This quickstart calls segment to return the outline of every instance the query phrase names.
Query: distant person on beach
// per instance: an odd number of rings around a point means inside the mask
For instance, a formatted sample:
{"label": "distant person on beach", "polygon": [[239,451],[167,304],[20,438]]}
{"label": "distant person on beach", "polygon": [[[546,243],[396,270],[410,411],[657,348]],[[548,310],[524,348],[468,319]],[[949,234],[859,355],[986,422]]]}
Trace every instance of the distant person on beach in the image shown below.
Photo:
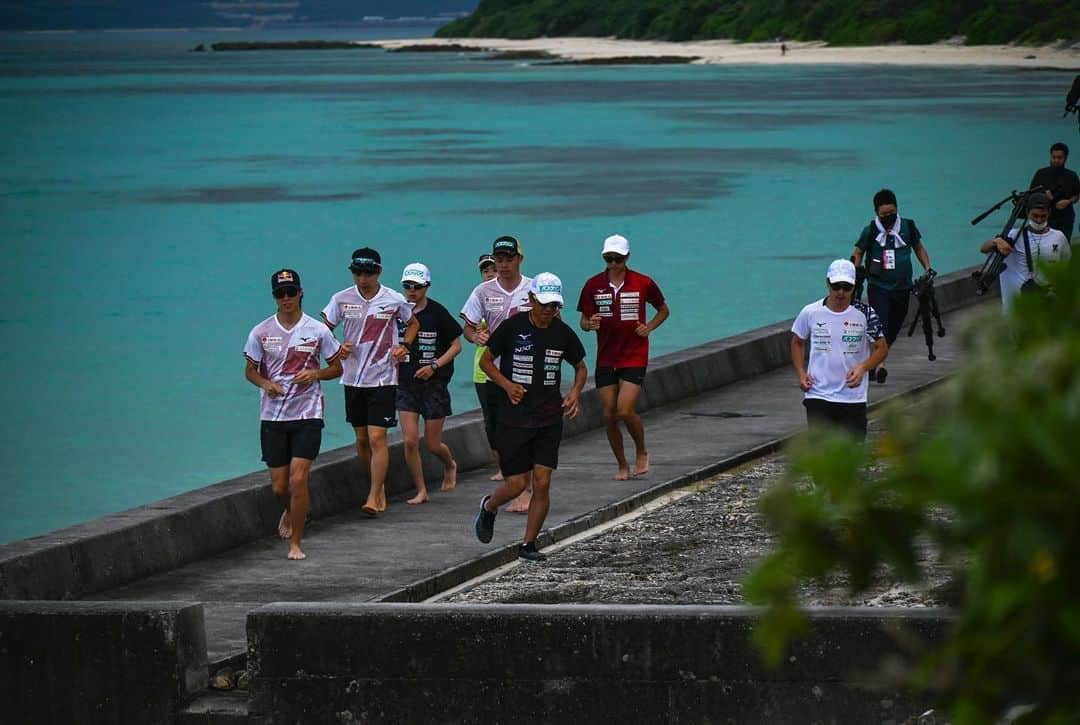
{"label": "distant person on beach", "polygon": [[[271,275],[271,289],[278,311],[254,327],[249,334],[244,349],[246,379],[261,390],[260,431],[262,458],[270,472],[272,491],[282,503],[284,510],[278,523],[278,534],[289,541],[288,559],[295,560],[307,558],[301,548],[301,540],[309,508],[308,479],[311,465],[319,453],[324,422],[324,401],[320,381],[334,379],[342,374],[342,348],[326,326],[302,312],[303,291],[298,273],[290,269],[282,269]],[[320,368],[320,355],[328,362],[327,368]]]}
{"label": "distant person on beach", "polygon": [[[366,247],[354,250],[349,267],[355,284],[335,294],[321,313],[330,330],[343,326],[343,348],[345,352],[342,379],[345,395],[346,420],[354,427],[357,453],[364,471],[369,474],[370,490],[362,509],[368,516],[377,516],[387,509],[385,485],[389,461],[386,430],[396,425],[396,389],[398,381],[398,363],[408,355],[408,348],[416,339],[419,327],[408,303],[401,294],[380,284],[381,258],[376,250]],[[399,339],[398,320],[405,324],[403,339]]]}
{"label": "distant person on beach", "polygon": [[780,47],[782,56],[786,56],[787,48],[787,47],[786,43],[781,43]]}
{"label": "distant person on beach", "polygon": [[1049,227],[1061,231],[1070,245],[1075,221],[1075,213],[1074,206],[1080,198],[1080,177],[1072,170],[1065,167],[1070,149],[1065,143],[1057,142],[1050,147],[1050,165],[1037,170],[1030,181],[1029,188],[1042,187],[1052,203],[1049,218]]}
{"label": "distant person on beach", "polygon": [[443,305],[428,297],[431,280],[430,270],[419,262],[404,267],[401,281],[405,296],[419,325],[415,346],[400,363],[396,403],[402,426],[406,464],[418,493],[406,503],[420,504],[429,500],[419,450],[419,422],[421,414],[424,419],[424,439],[428,451],[442,462],[444,469],[442,492],[456,488],[457,465],[449,448],[441,439],[445,418],[452,414],[448,385],[453,373],[454,359],[461,351],[461,327]]}
{"label": "distant person on beach", "polygon": [[[827,297],[807,305],[801,310],[793,324],[790,348],[792,363],[803,391],[808,427],[834,426],[848,431],[861,440],[865,439],[867,424],[867,375],[886,359],[888,348],[881,323],[872,307],[852,299],[855,282],[855,265],[847,259],[831,262],[826,275]],[[809,342],[809,365],[807,365],[807,346]]]}
{"label": "distant person on beach", "polygon": [[1006,238],[998,236],[985,242],[980,247],[981,252],[988,253],[995,248],[1006,258],[1006,265],[999,278],[1003,309],[1008,312],[1016,296],[1024,292],[1041,291],[1047,282],[1039,270],[1039,264],[1045,262],[1068,261],[1071,256],[1071,247],[1062,232],[1049,226],[1052,202],[1048,195],[1041,193],[1033,193],[1027,199],[1027,219],[1022,226],[1009,231]]}
{"label": "distant person on beach", "polygon": [[[884,329],[885,340],[890,347],[894,344],[907,314],[913,285],[913,268],[911,257],[913,252],[926,272],[931,270],[930,260],[920,232],[912,218],[899,218],[896,195],[890,189],[882,189],[873,196],[875,218],[861,231],[852,255],[855,266],[865,266],[868,302],[874,310]],[[888,370],[881,363],[872,376],[879,383],[885,383]]]}
{"label": "distant person on beach", "polygon": [[[492,256],[495,262],[495,277],[478,285],[469,296],[460,314],[465,322],[464,333],[467,340],[478,345],[486,345],[490,337],[504,321],[521,311],[526,311],[530,308],[529,293],[531,278],[522,275],[520,270],[523,258],[520,242],[514,236],[502,236],[493,241]],[[485,427],[490,448],[498,452],[495,437],[501,407],[492,403],[504,394],[495,383],[490,381],[486,383],[488,403]],[[528,512],[530,494],[527,487],[508,508],[508,512],[523,513]]]}
{"label": "distant person on beach", "polygon": [[[528,310],[516,314],[498,326],[487,342],[488,348],[481,361],[482,368],[499,390],[496,445],[505,479],[491,495],[483,497],[474,525],[476,535],[482,543],[492,540],[495,518],[499,507],[519,496],[532,481],[533,491],[528,510],[524,541],[518,550],[519,557],[529,561],[543,561],[546,557],[536,549],[536,541],[549,509],[551,475],[557,467],[564,416],[573,419],[579,413],[579,397],[587,378],[584,347],[575,332],[558,317],[563,301],[562,281],[554,274],[541,273],[531,280]],[[565,397],[561,392],[561,369],[564,362],[573,366],[575,373],[571,389]]]}
{"label": "distant person on beach", "polygon": [[[490,417],[488,397],[487,377],[480,367],[480,362],[483,352],[487,347],[484,345],[476,345],[475,349],[473,369],[473,381],[478,401],[480,405],[486,430]],[[478,267],[482,283],[489,281],[496,277],[495,259],[489,252],[479,255],[478,262]],[[497,470],[488,480],[503,480],[501,471]],[[479,330],[487,330],[486,322],[481,321]],[[492,456],[497,455],[492,446]]]}
{"label": "distant person on beach", "polygon": [[[581,314],[580,323],[581,330],[597,332],[597,359],[595,371],[595,384],[602,401],[607,438],[617,463],[616,481],[648,473],[649,461],[642,421],[635,408],[645,377],[649,354],[649,335],[668,318],[670,311],[658,286],[651,278],[628,268],[630,249],[628,240],[620,235],[613,235],[604,240],[602,255],[606,269],[588,280],[581,291],[577,308]],[[624,423],[635,446],[635,464],[631,471],[625,455],[620,423]],[[656,314],[646,323],[646,303],[655,308]]]}

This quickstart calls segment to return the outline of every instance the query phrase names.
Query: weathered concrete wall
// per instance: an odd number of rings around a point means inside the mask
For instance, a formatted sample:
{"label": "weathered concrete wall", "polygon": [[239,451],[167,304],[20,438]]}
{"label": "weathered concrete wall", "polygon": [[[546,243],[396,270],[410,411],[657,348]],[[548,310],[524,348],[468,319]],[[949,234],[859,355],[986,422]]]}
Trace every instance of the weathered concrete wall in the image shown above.
{"label": "weathered concrete wall", "polygon": [[115,602],[108,603],[0,601],[0,718],[3,722],[65,725],[135,723],[144,724],[173,723],[182,703],[207,687],[207,656],[202,605],[181,603]]}
{"label": "weathered concrete wall", "polygon": [[781,670],[764,667],[748,640],[756,610],[748,607],[565,605],[465,605],[268,605],[248,615],[249,663],[256,675],[250,714],[254,722],[535,723],[647,722],[652,723],[864,723],[901,720],[926,709],[926,698],[889,690],[873,691],[866,682],[886,657],[899,655],[895,634],[904,631],[908,640],[934,641],[941,637],[947,621],[943,611],[831,609],[814,612],[810,635],[796,643]]}
{"label": "weathered concrete wall", "polygon": [[[274,533],[281,509],[269,490],[267,473],[260,471],[50,534],[0,546],[0,599],[74,599],[195,561]],[[728,338],[690,348],[654,359],[638,408],[644,411],[789,364],[789,320]],[[312,516],[318,519],[360,505],[368,488],[351,447],[324,452],[313,467],[310,480]],[[450,418],[443,434],[464,470],[490,463],[489,454],[478,409]],[[969,270],[939,278],[936,291],[942,312],[977,302]],[[588,387],[582,398],[582,415],[567,424],[564,435],[573,436],[602,425],[602,412],[596,391]],[[387,489],[392,496],[411,490],[400,442],[392,443]],[[425,451],[425,467],[432,478],[437,470]]]}

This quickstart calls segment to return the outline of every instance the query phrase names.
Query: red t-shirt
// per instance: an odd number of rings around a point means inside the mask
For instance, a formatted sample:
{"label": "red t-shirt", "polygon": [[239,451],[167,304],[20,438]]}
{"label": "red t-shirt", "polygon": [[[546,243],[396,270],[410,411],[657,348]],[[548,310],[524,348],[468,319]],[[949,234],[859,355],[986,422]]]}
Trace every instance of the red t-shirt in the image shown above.
{"label": "red t-shirt", "polygon": [[648,338],[639,337],[635,332],[637,325],[646,322],[646,302],[658,309],[664,304],[665,300],[658,286],[650,277],[628,269],[623,285],[617,290],[610,284],[605,271],[589,279],[582,289],[577,309],[587,317],[598,314],[602,317],[600,328],[597,332],[598,340],[597,367],[620,368],[647,367],[649,345]]}

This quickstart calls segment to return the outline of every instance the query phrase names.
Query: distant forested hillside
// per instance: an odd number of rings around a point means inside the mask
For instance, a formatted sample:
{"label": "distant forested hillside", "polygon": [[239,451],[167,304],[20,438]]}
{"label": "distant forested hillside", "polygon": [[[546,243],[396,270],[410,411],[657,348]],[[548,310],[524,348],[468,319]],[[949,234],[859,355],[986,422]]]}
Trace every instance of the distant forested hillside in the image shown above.
{"label": "distant forested hillside", "polygon": [[437,31],[439,37],[494,37],[525,38],[547,36],[614,36],[622,38],[675,40],[726,38],[750,41],[770,40],[779,37],[795,40],[822,40],[839,45],[883,44],[892,42],[931,43],[958,35],[965,35],[967,44],[1037,43],[1080,38],[1080,0],[868,0],[860,3],[849,0],[481,0],[473,15],[452,22]]}

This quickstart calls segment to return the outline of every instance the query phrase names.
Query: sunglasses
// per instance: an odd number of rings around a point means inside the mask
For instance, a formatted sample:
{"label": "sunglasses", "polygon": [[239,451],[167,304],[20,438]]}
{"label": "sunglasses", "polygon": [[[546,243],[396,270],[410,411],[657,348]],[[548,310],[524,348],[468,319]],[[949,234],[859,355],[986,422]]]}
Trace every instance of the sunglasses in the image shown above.
{"label": "sunglasses", "polygon": [[298,295],[299,291],[297,287],[280,287],[272,291],[273,297],[276,299],[282,299],[286,297],[294,297]]}
{"label": "sunglasses", "polygon": [[603,255],[603,259],[605,263],[612,264],[618,264],[624,262],[626,258],[624,256],[614,255]]}
{"label": "sunglasses", "polygon": [[549,303],[537,303],[537,306],[541,309],[553,312],[557,312],[562,309],[563,304],[556,302],[551,302]]}
{"label": "sunglasses", "polygon": [[852,291],[855,286],[849,283],[842,282],[840,283],[830,283],[830,288],[835,291]]}
{"label": "sunglasses", "polygon": [[412,282],[403,282],[402,285],[405,290],[418,290],[426,288],[429,285]]}

